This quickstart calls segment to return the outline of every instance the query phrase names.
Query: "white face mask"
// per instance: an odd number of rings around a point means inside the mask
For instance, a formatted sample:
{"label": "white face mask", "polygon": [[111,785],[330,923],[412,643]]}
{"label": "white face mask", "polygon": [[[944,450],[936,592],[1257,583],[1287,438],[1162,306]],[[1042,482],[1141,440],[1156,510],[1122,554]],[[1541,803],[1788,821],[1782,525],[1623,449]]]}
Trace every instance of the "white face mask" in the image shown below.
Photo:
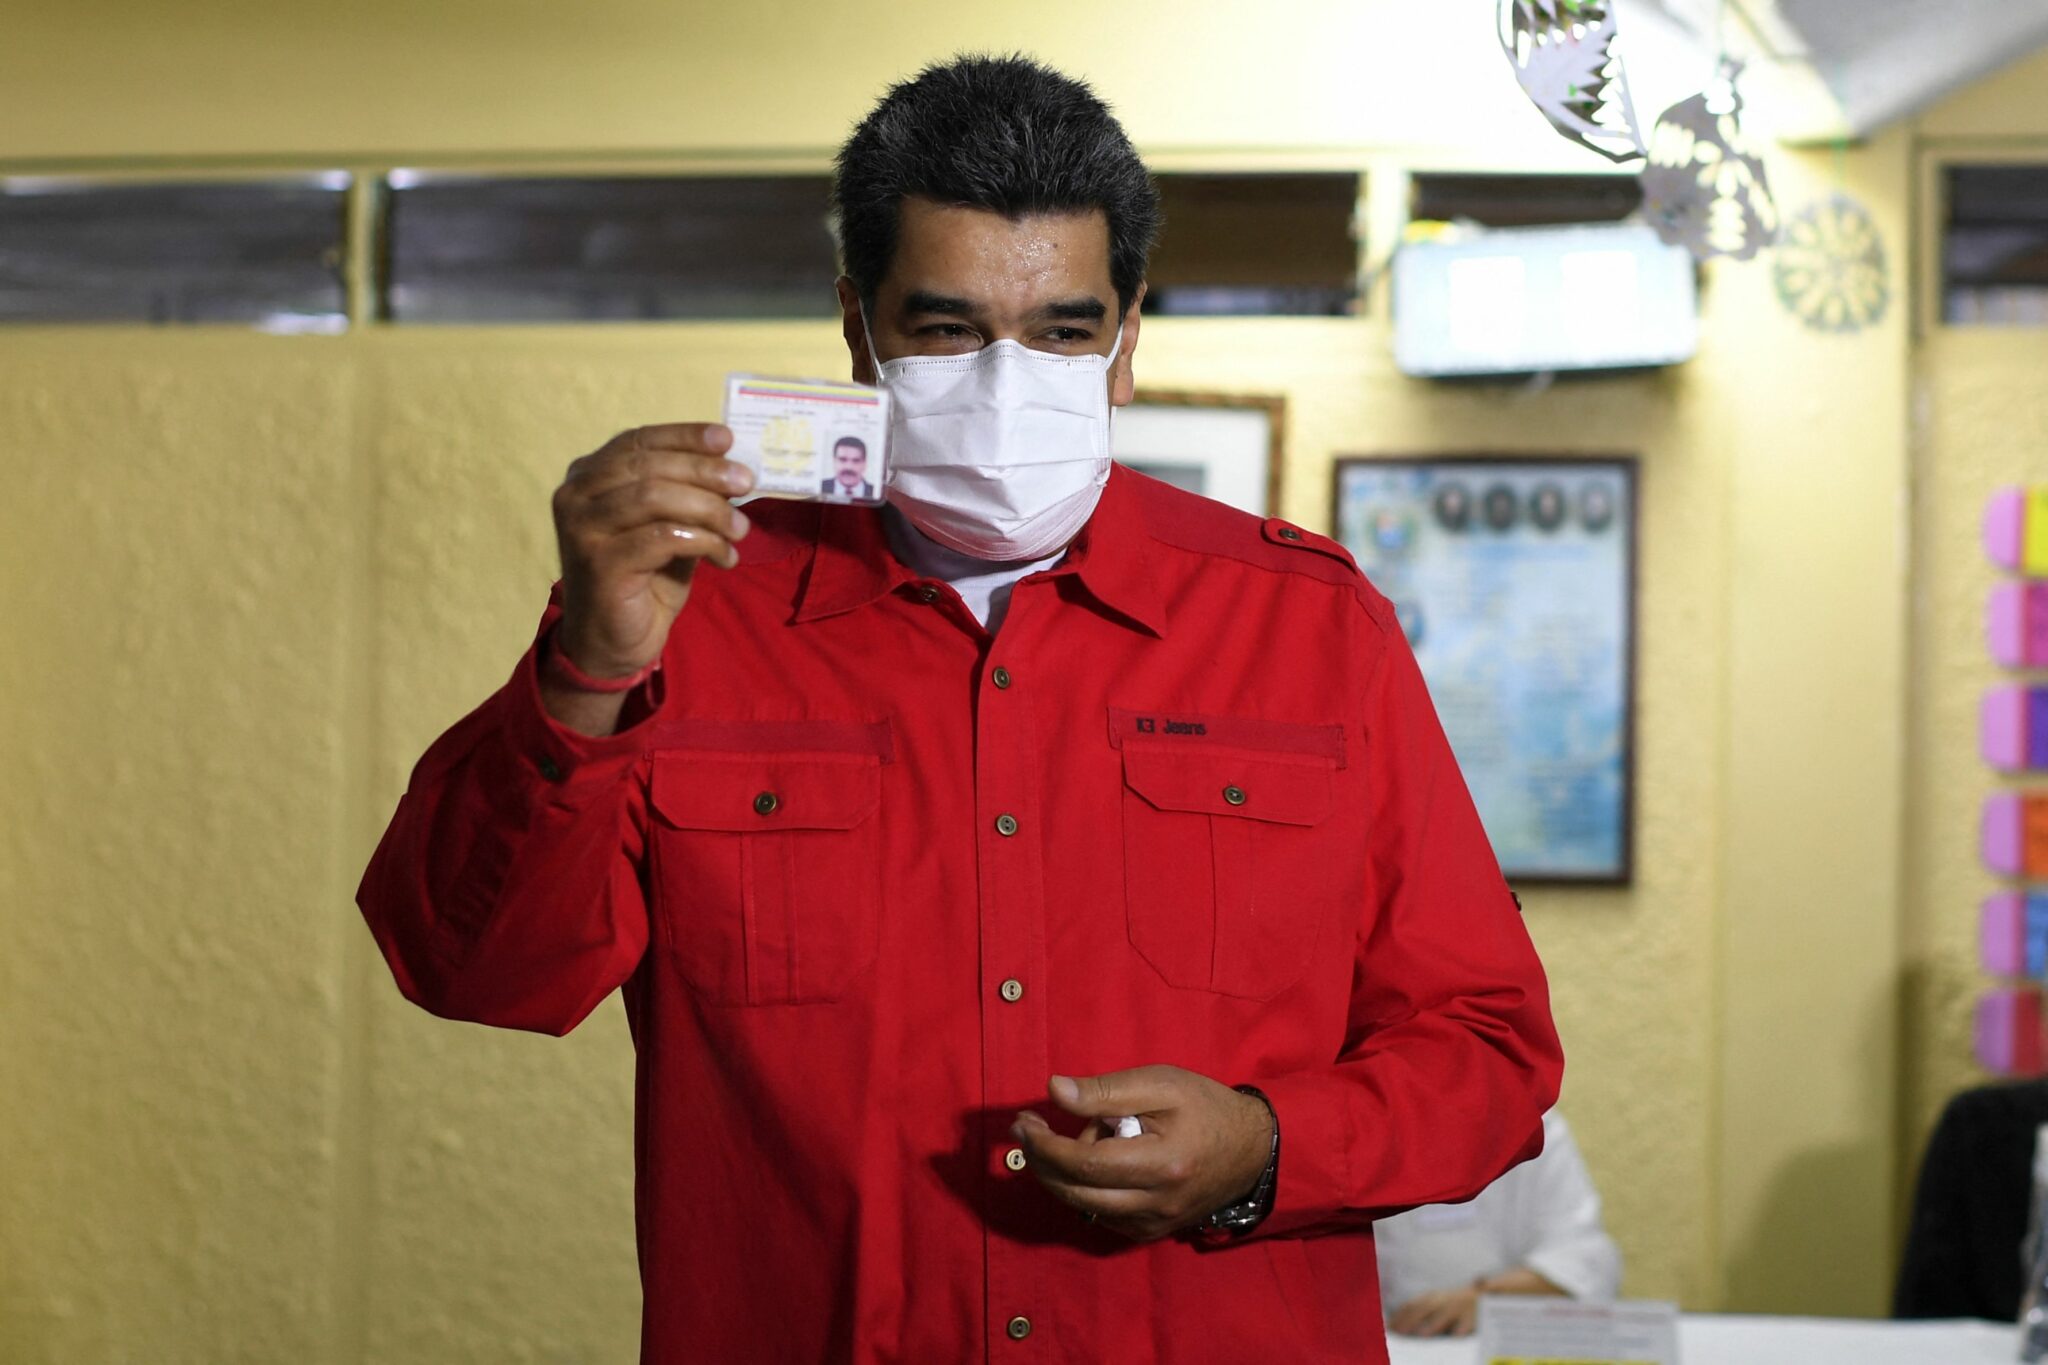
{"label": "white face mask", "polygon": [[982,559],[1016,561],[1044,558],[1063,548],[1091,516],[1110,473],[1110,414],[1107,375],[1121,347],[1121,325],[1110,355],[1063,355],[1034,351],[1013,340],[996,341],[968,355],[906,356],[878,364],[879,383],[891,393],[893,408],[886,495],[925,536],[956,551]]}

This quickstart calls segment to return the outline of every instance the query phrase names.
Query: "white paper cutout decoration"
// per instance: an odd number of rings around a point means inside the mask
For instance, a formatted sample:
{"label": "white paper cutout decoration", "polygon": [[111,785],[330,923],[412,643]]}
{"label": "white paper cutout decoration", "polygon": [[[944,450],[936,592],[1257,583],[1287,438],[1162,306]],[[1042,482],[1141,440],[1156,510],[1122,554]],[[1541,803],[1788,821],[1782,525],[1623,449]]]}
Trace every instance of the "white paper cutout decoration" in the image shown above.
{"label": "white paper cutout decoration", "polygon": [[1724,59],[1715,81],[1707,91],[1673,105],[1655,124],[1641,180],[1646,218],[1666,243],[1685,247],[1701,261],[1720,255],[1747,261],[1778,238],[1779,220],[1764,166],[1744,134],[1740,119],[1743,103],[1735,84],[1741,64]]}
{"label": "white paper cutout decoration", "polygon": [[1618,30],[1611,0],[1497,0],[1497,20],[1501,45],[1514,66],[1523,89],[1560,134],[1618,163],[1635,160],[1645,155],[1621,57],[1615,48]]}
{"label": "white paper cutout decoration", "polygon": [[1806,325],[1822,332],[1853,333],[1875,324],[1886,314],[1890,298],[1885,248],[1878,228],[1868,211],[1849,196],[1838,193],[1806,208],[1787,222],[1775,253],[1774,279],[1780,302]]}

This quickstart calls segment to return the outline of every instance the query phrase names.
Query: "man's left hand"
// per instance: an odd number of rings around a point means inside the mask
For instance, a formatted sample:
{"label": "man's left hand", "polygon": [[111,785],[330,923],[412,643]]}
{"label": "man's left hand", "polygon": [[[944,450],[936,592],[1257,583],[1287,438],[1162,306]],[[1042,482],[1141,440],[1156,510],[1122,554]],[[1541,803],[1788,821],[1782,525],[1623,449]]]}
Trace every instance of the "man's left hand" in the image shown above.
{"label": "man's left hand", "polygon": [[[1052,1076],[1047,1090],[1052,1101],[1071,1114],[1094,1120],[1076,1140],[1060,1136],[1037,1112],[1021,1112],[1011,1131],[1026,1152],[1028,1168],[1046,1188],[1092,1221],[1139,1241],[1157,1240],[1198,1223],[1218,1209],[1247,1196],[1258,1183],[1272,1152],[1273,1119],[1264,1101],[1177,1066],[1154,1065],[1091,1077]],[[1118,1117],[1139,1116],[1145,1132],[1129,1139],[1111,1135]]]}

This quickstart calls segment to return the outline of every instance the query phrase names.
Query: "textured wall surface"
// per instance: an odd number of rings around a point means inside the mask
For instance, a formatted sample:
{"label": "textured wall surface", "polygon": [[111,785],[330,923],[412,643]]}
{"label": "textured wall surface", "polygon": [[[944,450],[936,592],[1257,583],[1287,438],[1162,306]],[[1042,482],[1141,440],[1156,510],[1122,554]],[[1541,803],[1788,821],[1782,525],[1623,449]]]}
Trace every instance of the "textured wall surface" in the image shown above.
{"label": "textured wall surface", "polygon": [[29,1365],[87,1362],[324,1360],[335,1308],[340,1093],[347,1049],[344,964],[355,931],[341,915],[358,846],[347,834],[362,735],[350,712],[350,616],[360,596],[360,525],[345,489],[353,459],[354,375],[331,348],[164,336],[117,348],[79,337],[0,345],[0,441],[10,516],[0,547],[9,647],[0,653],[0,754],[11,777],[0,800],[0,1202],[0,1358]]}
{"label": "textured wall surface", "polygon": [[1983,630],[1985,602],[1993,585],[2005,576],[1985,559],[1978,534],[1986,500],[2001,485],[2048,482],[2048,333],[2001,329],[1938,329],[1922,345],[1914,410],[1920,460],[1913,510],[1917,557],[1913,603],[1915,638],[1911,735],[1914,781],[1909,803],[1907,971],[1903,983],[1907,1013],[1909,1081],[1904,1114],[1911,1151],[1917,1152],[1949,1095],[1984,1078],[1972,1061],[1972,1012],[1978,995],[1990,982],[1977,963],[1977,903],[2000,884],[1978,861],[1979,812],[1985,795],[2012,785],[1980,761],[1976,741],[1978,704],[1986,688],[2013,679],[1989,660]]}
{"label": "textured wall surface", "polygon": [[1777,305],[1770,269],[1730,272],[1716,280],[1717,304],[1751,321],[1720,393],[1732,462],[1729,628],[1718,961],[1716,1211],[1723,1301],[1759,1311],[1883,1314],[1899,1231],[1884,1199],[1896,1172],[1897,1034],[1907,557],[1904,520],[1909,468],[1904,399],[1908,361],[1909,139],[1895,128],[1852,157],[1778,155],[1771,164],[1773,187],[1788,215],[1845,192],[1867,208],[1884,244],[1892,304],[1875,324],[1847,336],[1810,331]]}
{"label": "textured wall surface", "polygon": [[[1956,1091],[1989,1079],[1973,1062],[1972,1016],[1976,998],[1989,982],[1977,964],[1978,902],[1999,885],[1978,860],[1979,813],[1984,796],[2007,785],[1977,757],[1978,704],[1987,687],[2014,679],[1990,661],[1982,628],[1986,596],[2003,575],[1985,560],[1979,535],[1985,501],[2001,485],[2048,482],[2048,335],[2032,329],[1947,327],[1930,317],[1916,346],[1909,409],[1915,472],[1910,508],[1914,566],[1910,606],[1913,643],[1908,712],[1911,780],[1906,808],[1904,960],[1901,985],[1905,1085],[1901,1099],[1903,1197],[1941,1107]],[[2048,80],[2048,54],[2041,54],[1953,96],[1921,119],[1922,159],[1931,176],[1943,165],[2021,160],[2048,164],[2048,107],[2039,96]],[[1940,257],[1930,249],[1918,263],[1926,285],[1939,284]]]}

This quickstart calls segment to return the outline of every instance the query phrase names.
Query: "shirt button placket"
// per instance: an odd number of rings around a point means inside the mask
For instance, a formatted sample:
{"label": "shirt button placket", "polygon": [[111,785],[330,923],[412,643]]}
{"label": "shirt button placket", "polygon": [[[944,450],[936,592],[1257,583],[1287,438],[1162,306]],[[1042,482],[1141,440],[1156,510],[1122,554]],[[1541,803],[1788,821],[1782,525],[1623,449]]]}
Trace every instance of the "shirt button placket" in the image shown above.
{"label": "shirt button placket", "polygon": [[[1036,804],[1038,744],[1032,730],[1033,710],[1025,701],[1012,666],[1031,637],[1032,607],[1014,597],[1003,631],[1004,648],[1016,658],[986,665],[975,720],[975,788],[984,978],[997,999],[983,1014],[984,1085],[988,1093],[1023,1105],[1039,1094],[1050,1069],[1038,977],[1046,968],[1043,849],[1049,832],[1030,823],[1045,817]],[[990,1348],[1019,1361],[1035,1357],[1041,1348],[1025,1339],[1033,1336],[1033,1319],[1017,1311],[1041,1300],[1046,1289],[1027,1249],[999,1237],[986,1242]],[[1007,1116],[990,1120],[981,1137],[988,1145],[984,1176],[999,1183],[989,1196],[1004,1206],[1035,1207],[1033,1183],[1023,1178],[1028,1156],[1009,1136]]]}

